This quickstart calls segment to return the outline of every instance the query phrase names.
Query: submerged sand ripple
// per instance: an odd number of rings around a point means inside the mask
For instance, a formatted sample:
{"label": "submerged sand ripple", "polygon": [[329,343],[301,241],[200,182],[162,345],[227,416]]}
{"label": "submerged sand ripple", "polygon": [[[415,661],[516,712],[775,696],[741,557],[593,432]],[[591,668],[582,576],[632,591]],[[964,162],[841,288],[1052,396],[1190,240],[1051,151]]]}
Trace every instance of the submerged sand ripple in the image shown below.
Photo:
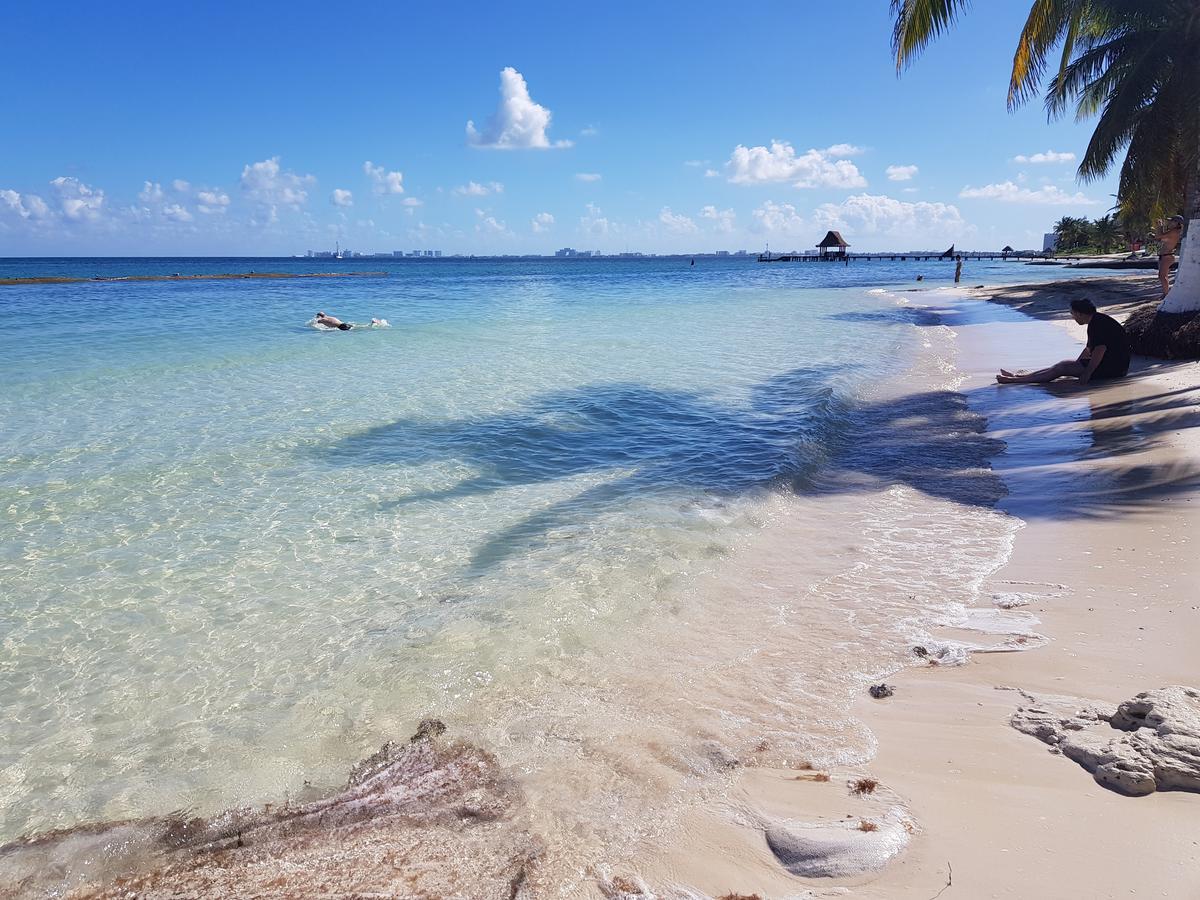
{"label": "submerged sand ripple", "polygon": [[1098,783],[1125,794],[1142,795],[1159,790],[1179,790],[1200,791],[1200,689],[1174,686],[1144,692],[1114,708],[1095,705],[1079,708],[1078,701],[1052,700],[1021,708],[1011,717],[1014,728],[1044,741],[1091,772]]}
{"label": "submerged sand ripple", "polygon": [[510,898],[521,896],[540,852],[540,842],[511,820],[522,796],[489,753],[468,744],[437,739],[444,726],[431,720],[406,745],[388,744],[353,770],[346,787],[333,796],[301,805],[230,810],[209,819],[168,817],[81,827],[26,839],[0,848],[0,894],[7,896],[68,896],[74,898],[237,897],[279,894],[313,896],[459,896]]}

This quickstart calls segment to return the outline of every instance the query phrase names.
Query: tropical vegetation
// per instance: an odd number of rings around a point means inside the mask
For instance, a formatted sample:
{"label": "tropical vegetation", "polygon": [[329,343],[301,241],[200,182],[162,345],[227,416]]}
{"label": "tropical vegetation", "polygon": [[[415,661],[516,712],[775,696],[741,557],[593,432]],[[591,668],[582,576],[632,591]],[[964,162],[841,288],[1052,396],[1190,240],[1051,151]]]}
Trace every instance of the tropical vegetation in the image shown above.
{"label": "tropical vegetation", "polygon": [[1062,252],[1085,253],[1089,252],[1106,253],[1129,248],[1133,243],[1142,241],[1147,232],[1143,229],[1125,231],[1119,219],[1109,214],[1094,220],[1090,220],[1085,217],[1064,216],[1055,223],[1053,231],[1057,238],[1057,251]]}
{"label": "tropical vegetation", "polygon": [[[1200,310],[1200,253],[1187,253],[1189,243],[1200,239],[1200,90],[1200,0],[1033,0],[1015,50],[1008,95],[1011,110],[1038,94],[1056,49],[1060,51],[1056,68],[1045,83],[1044,102],[1051,119],[1073,111],[1077,120],[1099,117],[1078,169],[1078,177],[1086,182],[1103,176],[1119,164],[1118,214],[1122,221],[1150,226],[1157,219],[1183,213],[1190,223],[1177,282],[1162,309],[1176,312]],[[893,46],[898,70],[902,70],[936,37],[948,29],[969,5],[969,0],[891,0],[894,20]]]}

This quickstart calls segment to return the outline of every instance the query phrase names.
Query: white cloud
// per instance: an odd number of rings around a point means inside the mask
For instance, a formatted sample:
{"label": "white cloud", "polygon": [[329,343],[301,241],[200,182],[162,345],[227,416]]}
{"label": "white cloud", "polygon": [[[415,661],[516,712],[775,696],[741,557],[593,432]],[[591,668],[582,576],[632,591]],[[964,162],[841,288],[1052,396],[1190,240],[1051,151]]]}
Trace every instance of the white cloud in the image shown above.
{"label": "white cloud", "polygon": [[707,205],[701,211],[701,217],[713,221],[717,231],[724,233],[731,233],[734,229],[734,224],[737,217],[733,209],[719,210],[714,205]]}
{"label": "white cloud", "polygon": [[779,204],[768,200],[760,207],[752,212],[753,221],[750,227],[753,232],[768,234],[784,234],[795,235],[805,233],[810,230],[803,219],[797,212],[794,206],[790,204]]}
{"label": "white cloud", "polygon": [[473,121],[468,121],[466,128],[467,141],[470,146],[498,149],[542,149],[572,147],[572,141],[560,140],[552,143],[546,134],[551,120],[551,111],[532,100],[524,77],[512,67],[507,67],[500,72],[500,101],[495,114],[488,119],[482,131],[476,130]]}
{"label": "white cloud", "polygon": [[705,170],[704,177],[708,178],[712,178],[719,177],[720,173],[718,170],[712,169],[710,168]]}
{"label": "white cloud", "polygon": [[859,152],[859,148],[841,144],[823,150],[811,149],[799,157],[790,143],[774,140],[770,147],[760,146],[749,148],[738,144],[725,166],[730,183],[750,185],[791,181],[797,188],[827,187],[840,188],[864,187],[867,183],[853,163],[846,159],[837,157],[847,155],[848,151]]}
{"label": "white cloud", "polygon": [[198,191],[197,196],[198,204],[197,208],[200,213],[207,215],[224,214],[230,203],[229,195],[219,189],[206,190]]}
{"label": "white cloud", "polygon": [[0,190],[0,201],[12,212],[23,219],[42,220],[50,217],[50,209],[43,199],[39,195],[27,194],[23,195],[11,189]]}
{"label": "white cloud", "polygon": [[163,208],[162,212],[163,216],[169,220],[177,222],[192,222],[193,216],[186,208],[179,204],[172,204]]}
{"label": "white cloud", "polygon": [[1073,162],[1077,156],[1072,152],[1058,152],[1051,150],[1037,153],[1030,155],[1018,155],[1014,157],[1012,161],[1021,164],[1049,164]]}
{"label": "white cloud", "polygon": [[684,215],[675,213],[668,207],[663,207],[657,220],[672,234],[693,234],[699,230],[692,219]]}
{"label": "white cloud", "polygon": [[376,166],[369,160],[364,162],[363,171],[372,182],[374,193],[380,195],[393,195],[405,193],[402,182],[403,178],[401,171],[387,171],[382,165]]}
{"label": "white cloud", "polygon": [[531,222],[531,228],[534,233],[541,233],[547,231],[555,223],[555,219],[553,215],[547,212],[543,212],[534,216]]}
{"label": "white cloud", "polygon": [[1060,206],[1069,205],[1094,205],[1098,202],[1088,198],[1081,192],[1077,192],[1073,195],[1066,193],[1056,186],[1047,185],[1035,190],[1020,186],[1010,181],[990,184],[978,188],[967,186],[960,191],[959,197],[966,199],[989,199],[1011,203]]}
{"label": "white cloud", "polygon": [[478,221],[475,227],[476,232],[483,235],[500,236],[506,236],[510,234],[504,222],[497,220],[494,216],[490,215],[484,210],[477,208],[475,211]]}
{"label": "white cloud", "polygon": [[498,194],[503,193],[504,187],[502,183],[492,181],[486,185],[470,181],[465,185],[456,187],[450,192],[455,196],[486,196],[490,194]]}
{"label": "white cloud", "polygon": [[175,179],[172,183],[173,189],[178,193],[187,193],[190,191],[191,187],[190,183],[183,179]]}
{"label": "white cloud", "polygon": [[602,213],[601,209],[589,202],[586,206],[586,215],[580,218],[580,229],[586,234],[593,236],[604,236],[615,230],[615,226]]}
{"label": "white cloud", "polygon": [[889,165],[885,171],[888,179],[892,181],[907,181],[912,179],[919,171],[918,166],[914,165]]}
{"label": "white cloud", "polygon": [[[245,166],[240,181],[242,191],[258,205],[266,223],[276,222],[278,207],[283,206],[298,210],[308,199],[307,188],[315,184],[316,179],[310,175],[299,176],[292,172],[281,170],[278,156]],[[254,224],[262,224],[264,220],[256,218]]]}
{"label": "white cloud", "polygon": [[138,195],[138,200],[143,203],[159,203],[163,201],[165,195],[160,183],[145,181],[142,189]]}
{"label": "white cloud", "polygon": [[831,146],[819,152],[829,157],[843,157],[860,155],[865,152],[865,148],[846,143],[840,143]]}
{"label": "white cloud", "polygon": [[407,197],[401,202],[404,207],[414,208],[423,205],[423,201],[414,197]]}
{"label": "white cloud", "polygon": [[844,236],[853,243],[854,235],[868,235],[890,238],[893,243],[904,242],[910,247],[918,243],[929,242],[939,243],[957,241],[974,230],[966,223],[957,207],[939,202],[911,202],[898,200],[884,195],[864,194],[852,195],[839,204],[825,203],[813,211],[813,224],[817,230],[832,229],[842,231]]}
{"label": "white cloud", "polygon": [[595,173],[576,173],[575,178],[580,181],[589,183],[601,181],[602,175]]}
{"label": "white cloud", "polygon": [[331,204],[341,207],[349,207],[353,206],[353,196],[352,191],[344,189],[334,189],[330,196],[330,200]]}
{"label": "white cloud", "polygon": [[104,202],[104,190],[90,187],[73,177],[61,176],[50,181],[58,194],[63,217],[73,221],[94,221],[100,217]]}

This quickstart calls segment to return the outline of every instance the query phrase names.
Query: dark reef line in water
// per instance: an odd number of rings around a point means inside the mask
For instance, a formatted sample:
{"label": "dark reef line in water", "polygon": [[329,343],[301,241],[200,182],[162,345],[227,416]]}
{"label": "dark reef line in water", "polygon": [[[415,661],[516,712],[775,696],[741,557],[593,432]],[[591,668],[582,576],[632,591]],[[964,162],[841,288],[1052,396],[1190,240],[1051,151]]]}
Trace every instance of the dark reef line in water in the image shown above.
{"label": "dark reef line in water", "polygon": [[0,279],[0,285],[16,286],[21,285],[84,283],[93,282],[120,282],[216,280],[262,279],[340,278],[349,277],[386,277],[389,273],[381,271],[371,272],[333,272],[299,273],[254,272],[240,273],[145,275],[77,277],[65,276],[48,276]]}

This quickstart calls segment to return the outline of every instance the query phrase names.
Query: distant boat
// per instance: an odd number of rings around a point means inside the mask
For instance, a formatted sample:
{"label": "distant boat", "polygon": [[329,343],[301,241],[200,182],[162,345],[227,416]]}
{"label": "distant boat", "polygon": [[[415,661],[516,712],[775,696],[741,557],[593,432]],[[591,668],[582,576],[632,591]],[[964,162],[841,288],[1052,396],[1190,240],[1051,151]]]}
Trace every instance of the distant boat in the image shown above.
{"label": "distant boat", "polygon": [[956,245],[952,244],[949,249],[942,254],[939,258],[944,259],[949,258],[954,256],[955,250],[955,246]]}
{"label": "distant boat", "polygon": [[344,258],[344,254],[340,249],[340,242],[335,242],[335,253],[333,258],[340,260]]}

